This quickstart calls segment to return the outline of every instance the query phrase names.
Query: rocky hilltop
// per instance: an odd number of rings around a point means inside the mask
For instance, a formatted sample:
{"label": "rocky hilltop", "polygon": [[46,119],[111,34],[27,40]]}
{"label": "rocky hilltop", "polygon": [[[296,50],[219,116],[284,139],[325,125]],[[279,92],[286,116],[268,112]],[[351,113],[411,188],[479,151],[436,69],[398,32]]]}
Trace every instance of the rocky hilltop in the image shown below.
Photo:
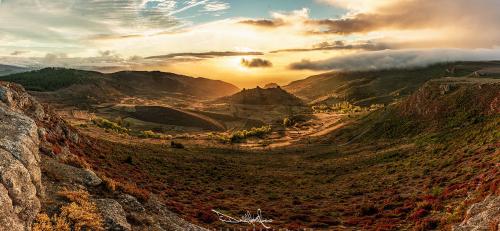
{"label": "rocky hilltop", "polygon": [[220,100],[225,102],[229,102],[233,104],[254,105],[276,105],[297,106],[305,105],[304,104],[301,99],[300,99],[294,95],[289,93],[278,86],[279,87],[273,88],[266,88],[264,89],[259,87],[252,89],[245,89],[233,95],[222,98]]}
{"label": "rocky hilltop", "polygon": [[92,148],[94,141],[80,134],[68,125],[49,108],[40,104],[19,85],[4,82],[0,82],[0,202],[0,230],[18,231],[25,230],[72,230],[76,227],[94,230],[141,230],[152,227],[156,230],[204,230],[179,218],[167,209],[161,201],[154,195],[139,199],[116,188],[112,180],[98,176],[83,158],[85,151],[99,151]]}

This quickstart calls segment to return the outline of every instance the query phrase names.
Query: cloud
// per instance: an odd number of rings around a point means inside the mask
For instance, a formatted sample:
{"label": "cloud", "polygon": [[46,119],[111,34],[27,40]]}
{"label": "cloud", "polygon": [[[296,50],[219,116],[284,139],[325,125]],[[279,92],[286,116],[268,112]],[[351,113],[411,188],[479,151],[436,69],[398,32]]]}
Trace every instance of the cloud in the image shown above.
{"label": "cloud", "polygon": [[[497,22],[500,21],[500,1],[496,0],[482,0],[478,1],[462,0],[405,0],[401,1],[389,0],[376,1],[362,0],[357,1],[335,0],[324,0],[329,3],[343,5],[356,9],[356,3],[360,1],[358,10],[362,13],[351,13],[342,18],[338,19],[309,20],[307,23],[318,27],[314,30],[309,32],[313,34],[333,34],[346,35],[356,33],[366,33],[374,31],[393,30],[399,30],[403,31],[414,30],[434,29],[443,33],[443,37],[448,36],[448,40],[465,40],[471,43],[480,44],[487,46],[497,45],[500,41],[500,29]],[[367,10],[360,10],[365,7]]]}
{"label": "cloud", "polygon": [[273,13],[270,19],[242,20],[240,23],[257,27],[270,29],[285,28],[300,28],[304,34],[316,36],[377,36],[381,38],[429,43],[433,41],[453,47],[488,48],[500,45],[500,28],[497,24],[500,20],[500,0],[481,0],[477,1],[463,0],[317,0],[317,1],[343,7],[350,11],[340,18],[332,18],[316,19],[309,17],[308,10],[295,11],[290,13]]}
{"label": "cloud", "polygon": [[260,27],[275,28],[283,26],[287,26],[298,23],[307,21],[309,18],[309,8],[302,8],[302,9],[289,12],[272,12],[271,15],[272,19],[252,19],[239,21],[239,23],[254,26]]}
{"label": "cloud", "polygon": [[13,47],[20,44],[25,47],[41,48],[46,47],[45,52],[50,52],[52,47],[67,48],[67,52],[73,52],[77,49],[83,52],[92,49],[95,43],[111,40],[137,38],[156,34],[161,31],[169,31],[191,25],[190,18],[177,18],[178,14],[191,10],[195,18],[201,16],[196,12],[204,11],[217,12],[227,9],[231,6],[223,0],[191,0],[187,1],[175,0],[38,0],[1,0],[0,5],[0,29],[2,36],[0,42],[4,47],[7,42]]}
{"label": "cloud", "polygon": [[270,62],[270,61],[258,58],[255,58],[250,60],[243,58],[240,63],[244,66],[250,68],[265,68],[272,67],[272,62]]}
{"label": "cloud", "polygon": [[267,27],[272,28],[282,26],[286,24],[281,20],[277,19],[272,20],[264,19],[259,19],[257,20],[244,20],[239,22],[239,23],[244,24],[255,26],[263,27]]}
{"label": "cloud", "polygon": [[179,57],[187,57],[206,58],[222,57],[229,56],[252,56],[263,55],[263,53],[261,52],[237,52],[227,51],[221,52],[211,51],[213,52],[193,53],[174,53],[166,55],[154,56],[146,57],[146,59],[167,59]]}
{"label": "cloud", "polygon": [[16,56],[24,54],[29,53],[29,51],[23,51],[15,50],[17,51],[13,51],[13,52],[9,54],[12,56]]}
{"label": "cloud", "polygon": [[370,11],[379,7],[392,4],[398,1],[399,0],[317,0],[318,2],[327,4],[348,9],[354,12],[363,12]]}
{"label": "cloud", "polygon": [[316,44],[309,48],[295,48],[275,50],[270,52],[271,53],[294,52],[302,52],[317,51],[340,50],[367,50],[372,51],[390,49],[391,47],[390,45],[383,43],[378,43],[369,41],[363,42],[356,42],[347,44],[346,42],[340,40],[332,42],[323,42]]}
{"label": "cloud", "polygon": [[213,2],[208,2],[208,3],[204,5],[204,9],[203,11],[207,12],[211,12],[222,11],[226,10],[230,8],[230,5],[227,3],[222,2],[218,1],[211,1]]}
{"label": "cloud", "polygon": [[366,52],[317,61],[304,60],[290,65],[290,69],[297,70],[311,70],[318,71],[341,70],[357,71],[366,70],[373,70],[397,68],[407,68],[424,66],[436,63],[460,61],[477,61],[500,60],[500,49],[477,49],[473,50],[461,49],[421,49],[419,50],[393,50]]}
{"label": "cloud", "polygon": [[138,38],[143,37],[143,35],[135,34],[129,34],[125,35],[117,34],[97,34],[87,37],[88,40],[114,40],[121,39]]}

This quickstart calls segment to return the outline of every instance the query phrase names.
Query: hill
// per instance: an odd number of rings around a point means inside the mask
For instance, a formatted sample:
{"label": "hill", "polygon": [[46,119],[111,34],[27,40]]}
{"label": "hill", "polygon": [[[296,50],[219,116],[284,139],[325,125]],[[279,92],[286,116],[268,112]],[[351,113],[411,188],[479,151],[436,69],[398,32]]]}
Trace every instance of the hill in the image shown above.
{"label": "hill", "polygon": [[27,68],[16,66],[0,64],[0,76],[8,75],[18,73],[29,71],[29,69]]}
{"label": "hill", "polygon": [[432,134],[438,132],[447,132],[460,129],[487,121],[498,119],[500,112],[500,80],[496,79],[457,77],[447,77],[429,81],[404,101],[375,112],[363,118],[354,126],[349,127],[350,132],[346,130],[338,132],[343,137],[353,136],[347,140],[349,140],[361,138],[365,140],[370,140],[383,138],[388,139],[411,137],[421,134]]}
{"label": "hill", "polygon": [[238,93],[231,96],[225,97],[219,100],[234,104],[253,105],[275,105],[298,106],[303,105],[302,100],[279,87],[275,88],[271,88],[265,89],[259,87],[252,89],[244,89]]}
{"label": "hill", "polygon": [[334,103],[345,100],[361,106],[368,106],[372,104],[381,103],[387,104],[403,98],[409,95],[429,80],[442,77],[449,76],[455,77],[460,76],[466,76],[475,74],[479,77],[486,72],[490,78],[500,66],[500,62],[456,62],[458,63],[438,64],[410,69],[399,69],[353,72],[332,72],[309,77],[305,79],[292,82],[288,85],[283,87],[287,91],[300,97],[313,104],[318,103]]}
{"label": "hill", "polygon": [[193,96],[205,99],[210,99],[217,98],[233,94],[239,90],[236,86],[219,80],[214,80],[203,78],[195,78],[187,76],[170,73],[155,71],[151,72],[133,71],[126,71],[109,74],[108,75],[113,81],[117,88],[121,88],[123,92],[127,92],[138,93],[147,95],[152,94],[156,95],[173,93]]}
{"label": "hill", "polygon": [[[260,203],[265,218],[273,219],[272,228],[335,230],[447,230],[469,217],[465,212],[475,203],[483,201],[489,195],[498,195],[498,147],[499,107],[499,80],[474,78],[443,78],[426,83],[408,98],[348,123],[340,129],[320,137],[310,137],[309,142],[275,149],[252,150],[215,146],[206,147],[186,144],[191,137],[181,141],[187,145],[188,150],[170,150],[163,145],[154,145],[141,141],[141,145],[114,143],[103,143],[99,151],[89,152],[88,161],[112,178],[128,182],[141,182],[144,189],[162,194],[167,200],[166,205],[190,221],[206,227],[222,229],[243,229],[248,227],[220,222],[217,216],[211,216],[211,209],[219,209],[237,217],[241,212],[241,208],[233,205],[238,204],[250,207]],[[132,164],[124,162],[129,157],[133,159]]]}
{"label": "hill", "polygon": [[29,72],[16,74],[0,77],[0,80],[18,83],[22,85],[27,89],[31,91],[46,92],[59,92],[58,96],[71,100],[79,98],[83,100],[90,99],[97,101],[118,100],[127,96],[132,97],[139,95],[143,97],[158,98],[167,95],[175,97],[193,97],[201,99],[207,99],[216,98],[232,94],[238,91],[238,88],[231,84],[220,81],[201,78],[196,78],[169,73],[159,72],[158,71],[152,72],[130,71],[105,74],[98,72],[59,68],[45,68],[45,69]]}
{"label": "hill", "polygon": [[[153,226],[163,230],[206,230],[193,225],[178,217],[170,211],[152,194],[144,194],[135,184],[121,184],[93,171],[97,166],[91,166],[82,158],[90,152],[96,153],[99,151],[94,149],[96,141],[84,135],[69,125],[51,110],[39,103],[17,84],[0,82],[0,173],[2,177],[0,184],[0,196],[2,203],[0,210],[0,229],[16,231],[35,230],[69,230],[81,228],[87,230],[144,230]],[[127,217],[140,217],[148,222],[130,222]]]}

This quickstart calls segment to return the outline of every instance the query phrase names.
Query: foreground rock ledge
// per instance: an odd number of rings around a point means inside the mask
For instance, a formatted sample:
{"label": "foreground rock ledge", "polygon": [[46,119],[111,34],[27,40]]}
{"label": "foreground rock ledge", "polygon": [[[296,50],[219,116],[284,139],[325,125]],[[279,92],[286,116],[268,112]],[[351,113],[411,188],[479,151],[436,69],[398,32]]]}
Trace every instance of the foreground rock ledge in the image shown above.
{"label": "foreground rock ledge", "polygon": [[33,104],[32,98],[24,92],[20,94],[16,91],[12,89],[13,85],[4,83],[0,83],[0,206],[0,230],[29,230],[33,221],[40,210],[40,203],[39,198],[43,193],[41,181],[40,158],[38,151],[39,143],[37,125],[33,120],[22,113],[22,108],[27,107],[33,108],[36,110],[40,109],[40,104]]}

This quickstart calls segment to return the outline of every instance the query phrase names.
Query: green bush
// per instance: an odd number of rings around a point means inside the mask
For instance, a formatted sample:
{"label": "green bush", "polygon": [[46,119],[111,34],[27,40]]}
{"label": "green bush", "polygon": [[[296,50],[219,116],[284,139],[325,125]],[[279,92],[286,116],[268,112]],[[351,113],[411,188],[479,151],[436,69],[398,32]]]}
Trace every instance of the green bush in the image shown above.
{"label": "green bush", "polygon": [[212,139],[217,140],[222,143],[239,143],[249,138],[255,137],[256,138],[263,138],[272,131],[271,126],[263,126],[259,128],[253,128],[249,130],[243,130],[237,131],[233,133],[229,136],[225,135],[209,134],[209,138]]}
{"label": "green bush", "polygon": [[382,104],[374,104],[369,106],[371,107],[363,107],[354,105],[346,101],[343,102],[334,104],[330,106],[326,105],[317,105],[312,107],[312,109],[315,113],[328,112],[332,112],[346,114],[365,112],[374,111],[384,107],[384,105]]}
{"label": "green bush", "polygon": [[146,138],[161,139],[162,137],[162,135],[154,132],[150,130],[146,131],[140,131],[138,135],[136,135],[140,138]]}
{"label": "green bush", "polygon": [[238,143],[243,141],[247,139],[248,138],[254,137],[259,138],[265,138],[263,137],[271,132],[271,126],[263,126],[259,128],[252,128],[251,130],[247,131],[248,130],[243,130],[235,132],[231,135],[229,139],[230,139],[231,143]]}
{"label": "green bush", "polygon": [[117,123],[113,122],[103,118],[94,118],[96,119],[92,119],[92,123],[93,123],[97,126],[104,129],[109,130],[120,133],[129,133],[130,131],[130,130],[121,126]]}

